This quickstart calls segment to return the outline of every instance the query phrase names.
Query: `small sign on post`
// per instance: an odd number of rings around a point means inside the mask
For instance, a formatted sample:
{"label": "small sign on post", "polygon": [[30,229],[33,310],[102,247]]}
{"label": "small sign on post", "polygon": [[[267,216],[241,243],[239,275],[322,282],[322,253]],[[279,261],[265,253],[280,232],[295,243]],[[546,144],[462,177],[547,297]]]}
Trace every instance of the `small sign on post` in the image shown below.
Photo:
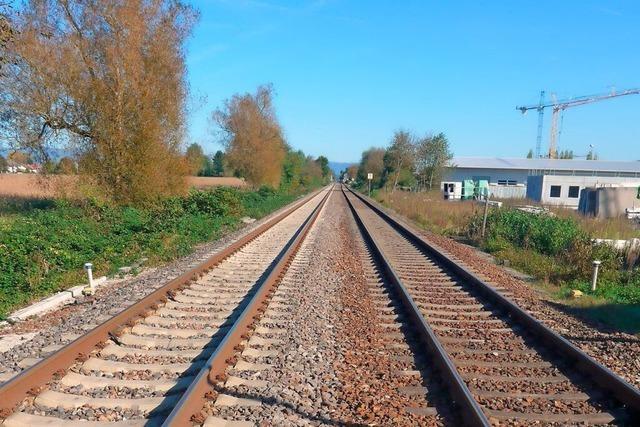
{"label": "small sign on post", "polygon": [[370,198],[371,194],[371,182],[373,178],[373,173],[367,173],[368,185],[368,195]]}

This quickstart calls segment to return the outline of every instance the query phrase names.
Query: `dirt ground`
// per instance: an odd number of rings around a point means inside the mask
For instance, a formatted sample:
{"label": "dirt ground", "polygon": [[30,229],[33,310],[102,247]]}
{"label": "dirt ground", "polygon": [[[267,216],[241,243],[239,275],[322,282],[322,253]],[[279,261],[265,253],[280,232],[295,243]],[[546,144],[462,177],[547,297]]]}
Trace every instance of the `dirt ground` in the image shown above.
{"label": "dirt ground", "polygon": [[[50,198],[60,194],[61,189],[74,189],[77,176],[52,175],[50,176],[44,176],[36,174],[3,174],[0,174],[0,197]],[[191,186],[197,188],[204,188],[218,186],[244,187],[246,184],[244,180],[233,177],[189,177],[188,180]]]}

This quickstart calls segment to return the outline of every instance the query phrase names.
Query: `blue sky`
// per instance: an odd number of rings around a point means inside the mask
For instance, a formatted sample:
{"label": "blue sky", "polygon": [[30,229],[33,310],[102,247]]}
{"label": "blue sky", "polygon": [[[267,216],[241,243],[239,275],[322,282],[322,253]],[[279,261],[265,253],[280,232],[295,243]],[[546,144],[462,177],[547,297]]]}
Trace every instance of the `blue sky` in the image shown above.
{"label": "blue sky", "polygon": [[[535,112],[522,116],[514,106],[537,103],[541,89],[561,98],[640,87],[640,1],[358,1],[336,0],[287,1],[263,0],[205,0],[192,2],[202,14],[190,43],[187,61],[192,95],[189,119],[189,136],[210,152],[219,148],[211,131],[210,112],[234,93],[252,91],[261,83],[273,83],[277,93],[276,108],[290,145],[315,156],[324,154],[334,161],[357,161],[362,151],[371,146],[386,146],[395,129],[404,128],[420,133],[445,132],[456,156],[523,156],[535,145],[537,117]],[[585,154],[592,143],[602,159],[640,159],[640,94],[569,109],[565,114],[559,149],[572,149],[577,154]],[[551,112],[546,113],[543,148],[547,145]]]}

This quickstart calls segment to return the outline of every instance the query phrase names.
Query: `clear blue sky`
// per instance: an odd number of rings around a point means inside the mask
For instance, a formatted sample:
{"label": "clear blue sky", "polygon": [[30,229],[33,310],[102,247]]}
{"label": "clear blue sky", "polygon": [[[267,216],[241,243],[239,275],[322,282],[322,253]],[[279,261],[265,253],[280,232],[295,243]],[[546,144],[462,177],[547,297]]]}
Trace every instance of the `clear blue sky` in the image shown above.
{"label": "clear blue sky", "polygon": [[[640,87],[640,1],[479,1],[365,1],[329,0],[302,1],[248,0],[194,1],[202,16],[189,43],[188,66],[192,96],[189,129],[192,140],[202,143],[208,152],[217,149],[209,121],[210,112],[233,93],[252,91],[261,83],[273,83],[277,93],[276,108],[290,144],[315,156],[324,154],[334,161],[357,161],[362,151],[371,146],[385,146],[397,128],[407,128],[419,134],[442,131],[449,137],[455,156],[524,156],[535,144],[537,114],[533,111],[523,117],[514,106],[536,103],[542,88],[562,98],[610,91],[611,86],[621,89]],[[583,155],[593,143],[602,159],[640,159],[640,94],[566,110],[559,149],[571,149]],[[543,148],[547,146],[550,112],[546,114]]]}

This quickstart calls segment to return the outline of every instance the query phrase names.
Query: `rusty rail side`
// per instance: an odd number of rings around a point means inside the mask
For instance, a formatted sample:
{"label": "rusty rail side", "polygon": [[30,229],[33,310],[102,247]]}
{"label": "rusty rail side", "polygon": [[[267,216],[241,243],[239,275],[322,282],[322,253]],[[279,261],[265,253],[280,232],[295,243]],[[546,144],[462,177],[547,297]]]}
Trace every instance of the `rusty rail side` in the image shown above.
{"label": "rusty rail side", "polygon": [[413,327],[417,330],[422,341],[428,348],[428,352],[432,357],[454,399],[455,403],[460,409],[462,419],[468,426],[491,426],[489,421],[462,378],[459,374],[453,362],[444,348],[440,343],[435,333],[421,313],[415,302],[386,257],[381,250],[374,235],[364,223],[343,189],[343,193],[355,220],[369,246],[387,278],[393,285],[404,307],[407,311],[411,320]]}
{"label": "rusty rail side", "polygon": [[299,201],[292,206],[217,253],[201,264],[187,271],[111,318],[96,327],[30,368],[22,372],[0,387],[0,418],[8,416],[21,401],[28,396],[31,391],[37,391],[52,380],[59,370],[69,368],[81,355],[87,355],[96,348],[97,344],[106,340],[121,327],[140,318],[166,300],[171,291],[178,290],[199,278],[218,264],[288,216],[323,190],[318,190]]}
{"label": "rusty rail side", "polygon": [[236,321],[226,334],[221,342],[165,420],[162,426],[184,426],[191,425],[195,416],[201,413],[203,407],[208,400],[207,395],[214,390],[215,384],[225,371],[236,351],[234,348],[243,340],[243,336],[248,333],[261,308],[266,306],[269,296],[285,273],[288,267],[332,192],[330,189],[326,195],[297,231],[278,257],[276,263],[243,310]]}
{"label": "rusty rail side", "polygon": [[626,405],[633,413],[634,417],[640,420],[640,391],[612,371],[595,360],[568,340],[563,337],[540,322],[508,298],[502,295],[473,272],[455,262],[438,247],[428,242],[409,226],[387,213],[374,202],[349,188],[347,189],[372,209],[393,227],[422,250],[430,254],[438,261],[472,286],[473,290],[477,292],[497,307],[505,311],[514,321],[518,322],[556,352],[574,361],[574,368],[586,375],[602,388],[611,392],[613,396]]}

